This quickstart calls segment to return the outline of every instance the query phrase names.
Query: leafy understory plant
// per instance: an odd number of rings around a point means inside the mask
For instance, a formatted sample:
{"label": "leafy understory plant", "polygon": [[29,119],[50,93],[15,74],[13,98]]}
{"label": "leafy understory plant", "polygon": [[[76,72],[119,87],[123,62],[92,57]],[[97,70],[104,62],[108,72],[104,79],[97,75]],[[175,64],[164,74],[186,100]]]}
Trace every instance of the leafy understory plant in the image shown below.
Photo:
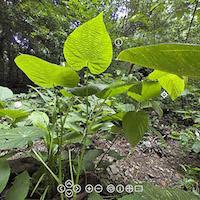
{"label": "leafy understory plant", "polygon": [[[81,175],[86,171],[91,168],[92,161],[97,157],[102,154],[102,150],[98,149],[92,150],[88,148],[92,143],[92,138],[94,133],[106,130],[118,134],[122,134],[126,137],[133,147],[135,147],[148,129],[149,120],[148,115],[145,109],[151,107],[158,111],[160,107],[152,100],[156,97],[159,97],[162,88],[167,91],[174,101],[184,91],[186,80],[185,76],[197,77],[200,76],[200,47],[195,45],[175,44],[163,44],[133,48],[122,51],[116,59],[155,69],[144,81],[125,81],[117,80],[110,84],[105,85],[93,83],[89,79],[90,74],[98,75],[106,71],[113,60],[112,43],[103,21],[103,12],[93,19],[83,24],[70,34],[65,42],[63,51],[66,62],[65,66],[50,63],[32,55],[22,54],[16,57],[15,61],[18,67],[37,85],[43,88],[52,90],[54,95],[51,107],[46,112],[31,110],[10,109],[5,107],[1,102],[0,116],[11,119],[10,129],[0,129],[0,149],[9,149],[21,147],[28,145],[31,150],[29,154],[38,160],[42,165],[35,175],[38,181],[33,187],[30,197],[36,193],[41,199],[50,198],[56,193],[56,186],[70,178],[74,184],[79,183]],[[120,112],[116,109],[111,108],[113,98],[119,95],[125,95],[132,101],[134,105],[131,109]],[[30,178],[27,172],[23,172],[22,174],[18,175],[12,187],[6,194],[9,197],[15,194],[22,176],[26,184]],[[47,149],[47,152],[39,152],[34,149],[31,143],[38,138],[42,138]],[[2,165],[6,172],[3,181],[0,182],[2,192],[8,180],[9,174],[9,167],[4,160]],[[85,75],[84,84],[79,84],[79,76],[77,72],[84,69],[85,67]],[[112,121],[122,122],[123,131],[120,131]],[[21,199],[25,198],[29,191],[29,187],[23,187],[23,195]],[[71,149],[71,144],[79,144],[79,148],[74,153]],[[18,123],[27,119],[30,123],[23,126]],[[64,200],[64,194],[60,194],[60,198]],[[42,191],[38,188],[41,184],[43,188]],[[144,105],[149,102],[149,106]],[[76,193],[73,198],[76,199]]]}

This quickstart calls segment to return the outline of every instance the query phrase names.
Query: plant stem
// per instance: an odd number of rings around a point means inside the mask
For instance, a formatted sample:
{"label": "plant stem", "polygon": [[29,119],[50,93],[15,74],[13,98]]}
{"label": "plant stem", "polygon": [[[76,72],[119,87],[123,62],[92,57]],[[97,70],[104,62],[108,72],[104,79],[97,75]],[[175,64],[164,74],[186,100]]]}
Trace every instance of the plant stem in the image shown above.
{"label": "plant stem", "polygon": [[68,151],[69,159],[70,172],[71,178],[73,184],[74,186],[74,179],[72,165],[71,152],[70,148]]}
{"label": "plant stem", "polygon": [[120,135],[116,135],[108,149],[105,151],[103,155],[99,161],[96,165],[95,170],[97,168],[104,158],[110,151],[113,145],[114,145],[117,140],[119,136]]}
{"label": "plant stem", "polygon": [[[58,101],[58,106],[60,118],[60,125],[61,129],[59,135],[58,133],[59,143],[58,149],[59,161],[59,165],[58,163],[59,167],[58,165],[59,169],[59,176],[58,174],[60,182],[64,181],[63,180],[62,165],[62,147],[63,143],[64,127],[65,123],[69,112],[71,107],[71,103],[70,104],[68,107],[67,112],[66,112],[63,120],[62,115],[62,113],[60,105],[60,101]],[[61,199],[64,199],[63,194],[61,194]],[[71,98],[70,101],[70,102],[74,102],[73,101]]]}
{"label": "plant stem", "polygon": [[75,184],[78,184],[81,171],[82,164],[83,158],[85,151],[86,147],[85,146],[85,142],[87,135],[88,130],[89,114],[89,108],[88,103],[89,105],[88,96],[88,69],[87,67],[86,76],[86,89],[87,87],[86,92],[87,96],[86,97],[86,116],[87,114],[86,124],[84,130],[82,142],[83,147],[82,145],[81,153],[80,157],[78,161],[78,167],[77,174],[75,182]]}
{"label": "plant stem", "polygon": [[39,155],[33,148],[32,150],[34,154],[35,154],[38,159],[50,173],[54,178],[57,182],[59,185],[61,183],[59,179],[54,173],[47,165]]}

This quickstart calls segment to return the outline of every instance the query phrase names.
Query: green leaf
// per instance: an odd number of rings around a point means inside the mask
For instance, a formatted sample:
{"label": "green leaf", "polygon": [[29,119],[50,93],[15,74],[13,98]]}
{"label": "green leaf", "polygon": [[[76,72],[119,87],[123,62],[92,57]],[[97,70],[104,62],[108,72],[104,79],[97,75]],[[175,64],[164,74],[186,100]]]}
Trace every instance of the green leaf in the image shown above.
{"label": "green leaf", "polygon": [[140,47],[132,48],[122,51],[119,55],[117,59],[122,61],[126,61],[132,63],[142,66],[171,73],[184,76],[199,77],[200,75],[200,47],[199,45],[177,44],[157,44],[159,45],[144,46]]}
{"label": "green leaf", "polygon": [[126,156],[121,156],[118,152],[114,150],[110,150],[108,153],[108,155],[116,159],[117,160],[119,160],[125,157]]}
{"label": "green leaf", "polygon": [[45,200],[45,198],[47,194],[49,187],[49,185],[48,185],[45,190],[41,197],[40,196],[40,200]]}
{"label": "green leaf", "polygon": [[122,198],[118,198],[118,200],[159,200],[157,199],[162,200],[197,200],[200,198],[191,192],[187,192],[183,190],[167,188],[168,189],[163,189],[157,186],[155,186],[148,184],[142,184],[143,186],[143,192],[135,192],[134,194],[126,195],[123,197]]}
{"label": "green leaf", "polygon": [[0,159],[0,193],[3,191],[6,186],[9,179],[10,173],[10,168],[7,160]]}
{"label": "green leaf", "polygon": [[0,101],[0,109],[5,107],[5,103],[2,101]]}
{"label": "green leaf", "polygon": [[122,123],[125,136],[128,140],[129,142],[133,147],[137,145],[137,144],[142,138],[145,132],[148,128],[148,117],[146,113],[142,111],[138,111],[140,112],[128,112],[124,117]]}
{"label": "green leaf", "polygon": [[148,18],[146,17],[147,16],[141,13],[137,13],[139,14],[136,14],[130,18],[130,22],[141,22],[146,25],[148,25]]}
{"label": "green leaf", "polygon": [[88,200],[103,200],[103,199],[100,194],[96,193],[97,192],[92,192],[92,193],[88,195]]}
{"label": "green leaf", "polygon": [[9,88],[0,86],[0,100],[5,100],[9,98],[12,98],[13,94],[13,93]]}
{"label": "green leaf", "polygon": [[170,96],[171,96],[172,100],[174,100],[182,94],[184,90],[185,86],[184,79],[182,79],[178,76],[174,74],[172,74],[165,72],[157,70],[154,70],[148,77],[148,79],[153,80],[158,80],[158,81],[163,88],[167,91]]}
{"label": "green leaf", "polygon": [[12,187],[10,189],[6,195],[6,200],[25,200],[26,197],[28,193],[30,184],[30,179],[29,175],[27,171],[24,171],[24,172],[20,174],[16,177]]}
{"label": "green leaf", "polygon": [[150,10],[151,12],[155,10],[155,9],[161,5],[161,2],[157,2],[159,3],[156,3],[152,6],[151,6]]}
{"label": "green leaf", "polygon": [[67,39],[64,45],[64,56],[67,61],[75,70],[79,71],[84,67],[88,67],[93,74],[99,74],[105,71],[109,66],[112,60],[112,43],[109,35],[106,30],[103,20],[103,12],[96,17],[80,26],[73,32],[70,35]]}
{"label": "green leaf", "polygon": [[13,120],[13,122],[18,122],[22,120],[28,116],[29,114],[27,111],[15,109],[0,109],[0,117],[7,117]]}
{"label": "green leaf", "polygon": [[94,169],[94,160],[103,153],[103,150],[101,149],[92,149],[94,150],[89,150],[85,153],[82,164],[82,169],[85,171],[89,171]]}
{"label": "green leaf", "polygon": [[200,151],[200,140],[199,140],[195,141],[195,142],[192,146],[192,150],[196,153],[198,154]]}
{"label": "green leaf", "polygon": [[197,18],[197,22],[200,23],[200,10],[197,10],[196,14]]}
{"label": "green leaf", "polygon": [[63,96],[69,98],[73,96],[74,95],[64,89],[61,89],[60,92]]}
{"label": "green leaf", "polygon": [[[81,133],[77,132],[72,132],[70,133],[69,133],[63,136],[63,143],[66,144],[70,144],[81,143],[83,139],[83,135]],[[58,139],[57,144],[59,144],[59,140]]]}
{"label": "green leaf", "polygon": [[17,127],[19,128],[7,129],[0,129],[0,149],[6,149],[17,148],[22,147],[28,144],[29,141],[33,141],[46,135],[46,132],[38,128],[34,127]]}
{"label": "green leaf", "polygon": [[189,1],[192,5],[196,0],[189,0]]}
{"label": "green leaf", "polygon": [[124,112],[120,112],[118,113],[117,113],[110,115],[105,116],[100,119],[103,121],[112,121],[113,120],[118,121],[122,121],[123,118],[126,113]]}
{"label": "green leaf", "polygon": [[154,81],[142,81],[142,85],[141,87],[141,83],[137,84],[130,88],[128,92],[128,96],[129,96],[136,100],[136,101],[141,102],[149,100],[160,95],[161,89],[161,87],[159,83]]}
{"label": "green leaf", "polygon": [[46,129],[49,123],[49,119],[46,113],[37,111],[33,111],[35,112],[32,112],[28,119],[32,122],[33,125],[39,128],[43,128]]}
{"label": "green leaf", "polygon": [[99,92],[100,90],[100,88],[95,85],[87,85],[89,86],[76,87],[70,90],[71,93],[76,96],[81,96],[81,97],[94,95],[95,94]]}
{"label": "green leaf", "polygon": [[29,78],[31,80],[36,84],[42,87],[49,88],[55,87],[56,86],[60,86],[73,87],[77,85],[79,81],[79,77],[78,77],[77,73],[68,67],[65,67],[50,63],[46,61],[31,55],[22,54],[15,58],[15,62],[17,65]]}
{"label": "green leaf", "polygon": [[160,102],[154,101],[151,102],[152,107],[159,116],[162,117],[163,115],[163,111],[161,107],[160,106]]}
{"label": "green leaf", "polygon": [[134,85],[132,84],[126,84],[120,81],[118,81],[110,85],[104,89],[100,92],[96,94],[97,97],[105,99],[109,97],[111,97],[124,93],[126,93],[129,89],[130,88]]}

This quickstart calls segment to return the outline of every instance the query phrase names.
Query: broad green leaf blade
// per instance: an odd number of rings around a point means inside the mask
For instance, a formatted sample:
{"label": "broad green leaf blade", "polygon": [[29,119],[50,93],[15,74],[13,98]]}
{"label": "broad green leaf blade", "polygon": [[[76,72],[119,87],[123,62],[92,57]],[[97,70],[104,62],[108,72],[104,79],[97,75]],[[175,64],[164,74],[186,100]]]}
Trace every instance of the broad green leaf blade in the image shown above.
{"label": "broad green leaf blade", "polygon": [[13,95],[13,93],[9,88],[0,86],[0,98],[1,102],[3,100],[5,100],[12,97]]}
{"label": "broad green leaf blade", "polygon": [[103,153],[103,150],[101,149],[95,149],[91,150],[88,150],[85,154],[83,158],[82,166],[82,170],[87,171],[93,170],[94,168],[94,163],[95,159]]}
{"label": "broad green leaf blade", "polygon": [[103,121],[114,121],[112,120],[118,121],[122,121],[123,118],[126,113],[124,112],[120,112],[118,113],[117,113],[110,115],[105,116],[100,119]]}
{"label": "broad green leaf blade", "polygon": [[110,150],[108,153],[108,155],[116,159],[117,160],[119,160],[125,157],[125,156],[120,155],[120,153],[119,153],[115,150]]}
{"label": "broad green leaf blade", "polygon": [[102,196],[101,198],[101,195],[95,192],[92,192],[90,195],[89,193],[88,200],[104,200]]}
{"label": "broad green leaf blade", "polygon": [[[132,97],[134,99],[139,102],[141,102],[149,100],[160,95],[161,89],[161,87],[159,83],[154,81],[142,81],[142,84],[140,83],[138,83],[138,85],[135,85],[129,89],[128,94],[128,96]],[[143,85],[141,89],[138,89],[142,86],[139,85]]]}
{"label": "broad green leaf blade", "polygon": [[194,194],[195,193],[184,191],[185,190],[173,189],[164,189],[157,186],[155,186],[148,184],[143,184],[143,192],[138,192],[134,194],[126,195],[124,197],[120,198],[117,199],[120,200],[199,200],[199,197]]}
{"label": "broad green leaf blade", "polygon": [[22,147],[28,144],[28,142],[33,141],[46,135],[46,132],[38,128],[34,127],[17,127],[19,128],[7,129],[0,129],[0,149],[9,149]]}
{"label": "broad green leaf blade", "polygon": [[84,67],[88,67],[91,73],[95,74],[99,74],[105,71],[109,66],[112,60],[112,43],[103,21],[103,12],[96,17],[80,26],[73,32],[70,35],[67,39],[64,45],[64,56],[67,61],[75,70],[79,71]]}
{"label": "broad green leaf blade", "polygon": [[184,90],[185,86],[184,79],[183,79],[178,76],[174,74],[172,74],[165,72],[157,70],[154,70],[148,77],[148,79],[153,80],[158,80],[158,81],[163,88],[167,91],[170,96],[171,96],[172,100],[174,100],[182,94]]}
{"label": "broad green leaf blade", "polygon": [[[74,144],[81,143],[83,139],[83,135],[79,132],[72,132],[70,133],[69,133],[64,136],[63,137],[63,143],[66,144]],[[58,139],[57,144],[59,144],[59,140]]]}
{"label": "broad green leaf blade", "polygon": [[159,96],[161,91],[161,87],[159,83],[154,81],[143,81],[142,84],[142,96],[143,100],[148,100],[153,98]]}
{"label": "broad green leaf blade", "polygon": [[60,86],[73,87],[77,85],[79,81],[79,77],[78,77],[77,73],[68,67],[65,67],[50,63],[46,61],[31,55],[22,54],[15,58],[15,62],[17,65],[29,78],[31,80],[36,84],[42,87],[49,88],[55,87],[56,86]]}
{"label": "broad green leaf blade", "polygon": [[96,94],[97,97],[105,99],[109,97],[111,97],[124,93],[126,93],[129,89],[130,88],[134,85],[132,84],[126,84],[120,81],[118,83],[118,81],[110,85],[104,89],[100,92]]}
{"label": "broad green leaf blade", "polygon": [[159,116],[162,117],[163,115],[163,111],[160,105],[160,102],[156,101],[152,101],[151,104],[152,107]]}
{"label": "broad green leaf blade", "polygon": [[29,114],[27,111],[15,109],[0,109],[0,117],[7,117],[11,119],[15,122],[19,122],[20,121],[27,117]]}
{"label": "broad green leaf blade", "polygon": [[5,107],[5,103],[2,101],[0,101],[0,109],[4,108]]}
{"label": "broad green leaf blade", "polygon": [[10,189],[6,195],[6,200],[25,200],[26,197],[28,193],[30,184],[30,179],[29,175],[27,171],[24,171],[24,172],[20,174],[16,177],[12,187]]}
{"label": "broad green leaf blade", "polygon": [[100,88],[95,85],[87,85],[89,86],[76,87],[70,90],[71,93],[76,96],[81,96],[81,97],[94,95],[95,94],[99,92],[100,92]]}
{"label": "broad green leaf blade", "polygon": [[154,70],[153,72],[149,74],[147,78],[150,80],[158,80],[163,77],[167,75],[168,74],[170,73],[167,72],[158,70]]}
{"label": "broad green leaf blade", "polygon": [[132,63],[142,66],[171,73],[184,76],[196,77],[200,77],[200,46],[198,45],[180,44],[157,44],[159,45],[144,46],[140,47],[132,48],[122,51],[119,55],[117,59],[122,61],[126,61]]}
{"label": "broad green leaf blade", "polygon": [[128,140],[130,144],[134,147],[135,147],[142,138],[145,132],[148,128],[148,117],[146,113],[142,111],[138,111],[140,112],[128,112],[123,118],[123,119],[122,123],[125,136]]}
{"label": "broad green leaf blade", "polygon": [[3,191],[7,184],[10,174],[10,168],[7,160],[1,159],[0,160],[0,193]]}
{"label": "broad green leaf blade", "polygon": [[33,111],[35,112],[32,112],[28,119],[32,122],[33,126],[37,126],[35,127],[46,129],[49,123],[49,118],[46,113],[37,111]]}
{"label": "broad green leaf blade", "polygon": [[196,153],[198,153],[196,154],[200,153],[200,139],[196,141],[195,142],[192,146],[192,150]]}
{"label": "broad green leaf blade", "polygon": [[61,89],[60,92],[63,96],[68,98],[73,97],[73,94],[72,94],[65,89]]}

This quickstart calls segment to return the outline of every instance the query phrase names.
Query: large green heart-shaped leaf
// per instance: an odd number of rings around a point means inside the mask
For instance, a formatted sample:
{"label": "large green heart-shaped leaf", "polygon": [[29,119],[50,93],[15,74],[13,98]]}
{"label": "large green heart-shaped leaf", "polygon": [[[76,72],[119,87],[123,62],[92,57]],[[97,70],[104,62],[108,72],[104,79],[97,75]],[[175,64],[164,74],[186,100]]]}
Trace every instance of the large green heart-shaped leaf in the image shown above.
{"label": "large green heart-shaped leaf", "polygon": [[109,35],[107,32],[105,25],[103,21],[103,12],[96,17],[80,26],[73,32],[70,35],[67,39],[64,45],[64,54],[65,58],[71,67],[78,71],[84,67],[88,67],[93,74],[99,74],[105,71],[109,66],[112,60],[112,43]]}
{"label": "large green heart-shaped leaf", "polygon": [[23,110],[13,109],[0,109],[0,117],[7,117],[11,119],[12,119],[13,123],[14,121],[15,123],[20,121],[27,117],[29,114],[29,112]]}
{"label": "large green heart-shaped leaf", "polygon": [[0,86],[0,100],[5,100],[12,97],[13,95],[13,93],[9,88]]}
{"label": "large green heart-shaped leaf", "polygon": [[144,46],[140,47],[132,48],[122,51],[119,55],[117,59],[122,61],[126,61],[132,63],[142,66],[159,70],[171,73],[185,76],[198,77],[200,76],[200,47],[199,45],[177,44],[157,44],[159,45]]}
{"label": "large green heart-shaped leaf", "polygon": [[153,80],[158,80],[158,81],[163,88],[168,92],[172,99],[173,100],[174,100],[181,95],[184,90],[185,86],[184,79],[183,79],[178,76],[174,74],[172,74],[165,72],[157,70],[154,70],[148,77],[148,79]]}
{"label": "large green heart-shaped leaf", "polygon": [[125,136],[128,140],[129,142],[133,147],[137,145],[137,144],[142,138],[145,132],[148,128],[148,117],[146,113],[142,111],[137,112],[131,111],[133,112],[128,112],[123,118],[123,119],[122,123]]}
{"label": "large green heart-shaped leaf", "polygon": [[34,127],[17,127],[19,128],[7,129],[0,129],[0,149],[9,149],[22,147],[28,144],[28,142],[33,141],[46,135],[46,132],[38,128]]}
{"label": "large green heart-shaped leaf", "polygon": [[77,73],[68,67],[65,67],[50,63],[46,61],[31,55],[22,54],[15,58],[15,62],[17,65],[29,78],[31,80],[36,84],[42,87],[49,88],[55,87],[56,86],[60,86],[73,87],[77,85],[79,81],[79,77],[78,77]]}
{"label": "large green heart-shaped leaf", "polygon": [[28,193],[30,185],[30,179],[29,175],[27,171],[24,171],[24,172],[20,174],[16,177],[14,182],[12,186],[6,195],[6,200],[25,200],[26,197]]}
{"label": "large green heart-shaped leaf", "polygon": [[0,193],[3,191],[7,184],[10,174],[10,168],[8,162],[8,161],[1,159],[0,160]]}
{"label": "large green heart-shaped leaf", "polygon": [[[141,82],[143,83],[138,83],[138,85],[134,85],[130,88],[128,92],[128,96],[132,97],[134,99],[139,102],[146,101],[155,97],[159,96],[161,91],[161,87],[159,83],[154,81],[143,81]],[[139,85],[141,84],[141,86]],[[141,87],[141,91],[140,90]]]}

